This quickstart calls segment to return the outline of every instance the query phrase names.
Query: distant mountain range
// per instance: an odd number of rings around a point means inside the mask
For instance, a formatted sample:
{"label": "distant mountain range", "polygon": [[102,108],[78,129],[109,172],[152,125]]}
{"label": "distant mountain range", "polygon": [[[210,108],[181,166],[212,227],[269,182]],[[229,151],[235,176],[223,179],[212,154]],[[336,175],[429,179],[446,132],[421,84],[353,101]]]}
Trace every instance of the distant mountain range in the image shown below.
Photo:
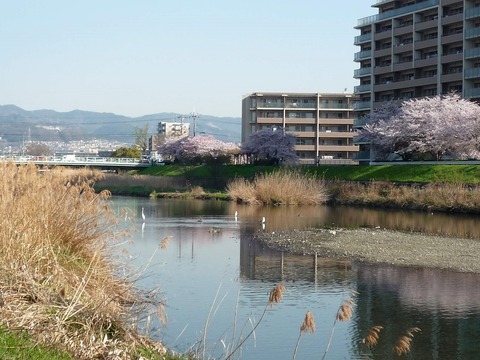
{"label": "distant mountain range", "polygon": [[[180,114],[172,113],[159,113],[134,118],[110,113],[101,113],[77,110],[66,112],[58,112],[51,110],[40,110],[28,111],[13,105],[0,105],[0,139],[3,145],[16,145],[26,141],[56,141],[65,142],[83,140],[101,139],[131,144],[135,143],[135,128],[142,128],[148,124],[149,134],[156,134],[158,122],[180,122]],[[196,119],[196,134],[206,133],[226,142],[240,142],[241,134],[241,118],[229,117],[217,117],[200,114]],[[193,119],[187,116],[183,121],[192,123]],[[191,124],[191,133],[193,130],[193,124]]]}

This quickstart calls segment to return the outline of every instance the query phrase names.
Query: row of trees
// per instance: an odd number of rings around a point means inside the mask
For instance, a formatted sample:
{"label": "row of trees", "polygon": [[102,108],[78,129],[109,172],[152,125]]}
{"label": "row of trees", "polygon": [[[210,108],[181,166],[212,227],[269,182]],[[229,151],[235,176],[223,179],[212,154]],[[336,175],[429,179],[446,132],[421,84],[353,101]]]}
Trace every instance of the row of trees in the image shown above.
{"label": "row of trees", "polygon": [[457,94],[452,93],[447,95],[425,98],[413,99],[403,102],[401,106],[390,103],[379,109],[372,111],[369,122],[359,134],[357,140],[370,143],[373,160],[393,160],[396,156],[406,161],[415,160],[441,160],[446,158],[463,159],[480,159],[479,143],[480,127],[480,106],[473,102],[462,98]]}
{"label": "row of trees", "polygon": [[295,136],[290,134],[286,134],[281,130],[268,128],[255,132],[240,147],[235,144],[223,142],[209,135],[205,135],[172,139],[168,140],[158,148],[158,152],[165,158],[169,158],[177,162],[185,164],[210,163],[230,163],[233,158],[241,158],[249,162],[256,163],[270,164],[291,163],[298,161],[295,151]]}

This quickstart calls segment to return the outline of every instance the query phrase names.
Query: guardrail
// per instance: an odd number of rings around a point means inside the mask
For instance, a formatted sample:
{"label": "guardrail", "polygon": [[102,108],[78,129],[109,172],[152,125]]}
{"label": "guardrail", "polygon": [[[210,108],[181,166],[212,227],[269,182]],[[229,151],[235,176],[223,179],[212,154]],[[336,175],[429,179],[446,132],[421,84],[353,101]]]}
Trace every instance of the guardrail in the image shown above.
{"label": "guardrail", "polygon": [[70,166],[81,167],[85,166],[92,167],[113,167],[117,168],[121,167],[130,168],[144,168],[152,166],[151,161],[132,158],[97,157],[85,157],[53,156],[23,156],[17,155],[13,156],[9,155],[0,155],[0,160],[7,161],[13,161],[17,164],[22,164],[33,163],[37,165],[48,166]]}

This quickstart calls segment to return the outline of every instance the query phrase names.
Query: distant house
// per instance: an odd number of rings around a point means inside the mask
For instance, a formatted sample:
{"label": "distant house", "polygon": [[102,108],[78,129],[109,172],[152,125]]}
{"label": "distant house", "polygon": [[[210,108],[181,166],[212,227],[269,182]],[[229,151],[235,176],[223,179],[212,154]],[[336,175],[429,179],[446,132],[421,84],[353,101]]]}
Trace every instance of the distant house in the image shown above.
{"label": "distant house", "polygon": [[190,123],[186,123],[180,122],[181,123],[173,122],[158,122],[157,133],[153,135],[149,138],[149,149],[150,153],[154,158],[156,155],[156,150],[159,145],[165,143],[166,139],[173,138],[179,138],[188,136],[190,132]]}

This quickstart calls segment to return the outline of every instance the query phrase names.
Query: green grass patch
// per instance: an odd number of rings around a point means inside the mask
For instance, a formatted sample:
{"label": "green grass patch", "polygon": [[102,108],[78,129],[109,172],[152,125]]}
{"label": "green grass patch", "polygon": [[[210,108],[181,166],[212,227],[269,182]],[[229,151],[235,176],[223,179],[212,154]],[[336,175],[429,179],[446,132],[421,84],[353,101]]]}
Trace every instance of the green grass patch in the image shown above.
{"label": "green grass patch", "polygon": [[208,177],[216,176],[229,177],[241,177],[250,178],[261,172],[271,172],[279,168],[274,166],[235,165],[209,165],[187,166],[172,164],[173,165],[153,166],[140,172],[141,175],[170,176],[179,176]]}
{"label": "green grass patch", "polygon": [[[368,181],[383,181],[402,182],[433,183],[438,182],[453,183],[476,184],[480,183],[480,166],[476,165],[415,165],[381,165],[377,166],[363,165],[325,166],[311,166],[299,167],[304,171],[329,180]],[[230,165],[213,166],[209,165],[189,166],[171,165],[157,166],[141,171],[141,175],[172,176],[205,177],[246,178],[253,178],[260,173],[269,173],[279,168],[274,166]]]}
{"label": "green grass patch", "polygon": [[326,179],[333,180],[366,181],[379,181],[429,183],[453,183],[476,184],[480,183],[480,166],[476,165],[383,165],[379,166],[361,165],[356,166],[323,166],[307,168],[307,172],[313,172]]}
{"label": "green grass patch", "polygon": [[7,331],[5,328],[0,327],[0,358],[4,360],[22,359],[23,360],[68,360],[73,358],[69,354],[60,351],[56,349],[50,348],[36,344],[27,334],[18,334]]}

